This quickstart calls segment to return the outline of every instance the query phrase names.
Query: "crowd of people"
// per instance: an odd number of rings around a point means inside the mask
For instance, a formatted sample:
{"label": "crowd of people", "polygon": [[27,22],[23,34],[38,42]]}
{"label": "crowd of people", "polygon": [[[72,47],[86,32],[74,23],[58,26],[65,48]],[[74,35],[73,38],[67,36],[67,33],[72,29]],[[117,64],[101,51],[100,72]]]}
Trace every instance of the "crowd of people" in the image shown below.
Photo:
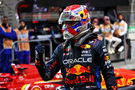
{"label": "crowd of people", "polygon": [[[3,16],[3,18],[1,20],[2,24],[1,22],[0,29],[0,73],[9,73],[10,71],[10,69],[12,61],[12,48],[13,50],[12,46],[14,41],[28,41],[29,39],[29,32],[26,28],[26,25],[24,21],[20,21],[19,24],[18,28],[14,29],[10,26],[8,22],[8,18],[7,16]],[[30,60],[30,50],[29,43],[19,43],[16,46],[16,50],[18,51],[14,53],[16,53],[16,59],[18,59],[18,63],[23,64],[29,64]]]}
{"label": "crowd of people", "polygon": [[116,22],[112,23],[111,22],[111,21],[109,17],[110,16],[104,16],[103,19],[103,23],[99,24],[99,20],[98,18],[94,18],[92,21],[92,24],[95,29],[93,31],[94,33],[98,33],[98,36],[101,40],[103,36],[106,41],[107,48],[109,53],[112,54],[119,52],[122,52],[124,49],[124,39],[126,39],[127,33],[127,26],[128,26],[125,20],[124,21],[124,16],[122,14],[118,14],[117,18],[118,16],[118,18]]}

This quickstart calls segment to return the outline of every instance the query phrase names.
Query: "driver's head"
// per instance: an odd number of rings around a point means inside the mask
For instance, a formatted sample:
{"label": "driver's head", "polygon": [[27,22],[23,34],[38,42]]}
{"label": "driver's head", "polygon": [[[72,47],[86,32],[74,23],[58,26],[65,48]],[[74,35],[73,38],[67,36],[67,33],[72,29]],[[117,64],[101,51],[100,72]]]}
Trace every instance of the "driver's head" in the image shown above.
{"label": "driver's head", "polygon": [[63,11],[61,14],[58,22],[63,25],[62,27],[63,35],[64,39],[70,39],[76,36],[81,33],[86,31],[89,30],[90,26],[90,15],[88,11],[89,10],[87,10],[85,5],[69,5],[71,6],[67,6]]}

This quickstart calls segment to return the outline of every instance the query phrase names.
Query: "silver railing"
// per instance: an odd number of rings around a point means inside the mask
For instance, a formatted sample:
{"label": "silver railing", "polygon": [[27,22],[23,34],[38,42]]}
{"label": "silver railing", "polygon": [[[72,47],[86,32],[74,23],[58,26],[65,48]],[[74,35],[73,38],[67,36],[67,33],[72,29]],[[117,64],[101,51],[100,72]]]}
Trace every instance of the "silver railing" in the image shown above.
{"label": "silver railing", "polygon": [[15,45],[19,43],[26,43],[35,42],[48,41],[49,42],[50,52],[50,57],[52,54],[52,49],[53,49],[52,45],[52,41],[49,39],[34,39],[36,40],[23,41],[17,41],[13,42],[12,49],[12,63],[15,59],[15,50],[16,46]]}

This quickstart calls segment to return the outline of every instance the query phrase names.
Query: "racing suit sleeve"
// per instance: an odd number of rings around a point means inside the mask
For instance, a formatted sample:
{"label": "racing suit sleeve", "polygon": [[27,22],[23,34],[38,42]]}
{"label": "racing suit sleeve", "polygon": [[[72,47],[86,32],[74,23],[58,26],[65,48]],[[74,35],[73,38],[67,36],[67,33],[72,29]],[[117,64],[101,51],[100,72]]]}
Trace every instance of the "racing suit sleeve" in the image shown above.
{"label": "racing suit sleeve", "polygon": [[104,43],[104,40],[97,40],[96,50],[98,54],[99,58],[98,61],[99,59],[98,64],[99,65],[102,72],[102,74],[105,80],[107,89],[110,90],[116,90],[116,85],[117,87],[116,80],[114,72],[114,68],[111,63],[110,58],[108,54],[108,52]]}
{"label": "racing suit sleeve", "polygon": [[[35,64],[37,68],[39,73],[43,80],[48,81],[46,80],[51,80],[54,76],[60,69],[59,59],[59,55],[58,55],[60,51],[59,50],[60,47],[58,46],[54,51],[54,52],[50,59],[47,63],[43,60],[41,59],[43,59],[42,56],[43,58],[42,53],[38,52],[42,50],[40,49],[43,47],[36,48],[36,60]],[[41,50],[38,50],[39,49]]]}

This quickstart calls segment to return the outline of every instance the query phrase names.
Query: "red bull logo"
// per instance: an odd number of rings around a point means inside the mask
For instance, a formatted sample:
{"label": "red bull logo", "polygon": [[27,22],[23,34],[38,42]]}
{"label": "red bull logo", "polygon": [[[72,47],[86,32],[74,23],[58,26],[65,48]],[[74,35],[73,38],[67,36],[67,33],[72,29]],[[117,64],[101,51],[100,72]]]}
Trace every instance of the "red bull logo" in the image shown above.
{"label": "red bull logo", "polygon": [[105,60],[109,60],[111,58],[109,56],[105,56],[104,59]]}
{"label": "red bull logo", "polygon": [[84,83],[94,83],[95,81],[94,76],[93,75],[89,75],[85,76],[83,75],[81,76],[76,76],[74,80],[73,78],[72,80],[68,78],[65,78],[65,84],[68,85],[78,84],[81,83],[81,84]]}
{"label": "red bull logo", "polygon": [[85,72],[90,73],[90,66],[87,67],[87,68],[81,65],[78,64],[69,69],[66,69],[67,74],[65,75],[73,74],[77,75],[81,75],[83,73],[87,73]]}
{"label": "red bull logo", "polygon": [[85,49],[90,48],[91,48],[91,45],[87,44],[83,44],[85,45],[81,45],[80,47]]}
{"label": "red bull logo", "polygon": [[[83,66],[79,64],[76,65],[69,69],[66,69],[67,74],[66,75],[67,77],[65,79],[65,84],[68,85],[78,84],[81,83],[81,84],[84,83],[94,83],[95,82],[94,75],[92,75],[90,70],[90,66],[86,67]],[[75,75],[73,78],[69,76],[71,75]]]}

